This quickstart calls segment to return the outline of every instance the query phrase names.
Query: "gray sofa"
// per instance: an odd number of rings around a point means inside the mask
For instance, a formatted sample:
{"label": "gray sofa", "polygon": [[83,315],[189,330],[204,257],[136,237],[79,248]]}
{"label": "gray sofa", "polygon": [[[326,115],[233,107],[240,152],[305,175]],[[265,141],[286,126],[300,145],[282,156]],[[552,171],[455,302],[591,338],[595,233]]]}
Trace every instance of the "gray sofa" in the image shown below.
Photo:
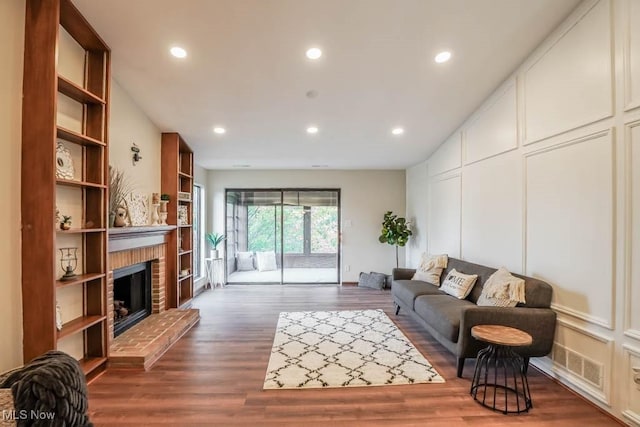
{"label": "gray sofa", "polygon": [[441,283],[451,269],[455,269],[461,273],[478,275],[477,281],[468,297],[462,301],[441,291],[438,287],[426,282],[411,279],[415,273],[414,269],[397,268],[393,270],[392,294],[397,314],[402,310],[416,319],[429,333],[458,358],[457,365],[457,375],[461,378],[466,358],[475,358],[479,350],[488,345],[471,338],[471,328],[476,325],[487,324],[494,324],[514,327],[527,332],[533,337],[533,344],[515,349],[525,359],[525,372],[530,358],[548,355],[551,350],[555,333],[556,313],[550,308],[552,293],[552,289],[550,285],[540,280],[515,274],[515,276],[525,279],[525,303],[512,308],[477,306],[476,303],[482,291],[483,285],[496,269],[453,258],[449,258],[447,267],[441,275]]}

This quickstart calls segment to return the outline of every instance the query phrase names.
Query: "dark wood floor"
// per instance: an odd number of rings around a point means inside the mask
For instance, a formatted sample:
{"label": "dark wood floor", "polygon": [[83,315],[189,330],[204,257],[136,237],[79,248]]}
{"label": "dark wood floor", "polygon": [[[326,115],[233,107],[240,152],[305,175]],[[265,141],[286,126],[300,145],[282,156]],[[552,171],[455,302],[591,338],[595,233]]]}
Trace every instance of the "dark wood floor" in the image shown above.
{"label": "dark wood floor", "polygon": [[[600,426],[615,425],[615,421],[534,369],[530,369],[529,378],[534,407],[529,414],[505,416],[481,407],[469,395],[470,377],[473,371],[473,360],[466,366],[464,378],[456,378],[455,358],[428,335],[407,315],[394,316],[389,292],[352,287],[237,285],[205,292],[193,302],[201,311],[201,321],[156,363],[150,372],[108,371],[89,386],[91,420],[97,425],[254,425],[339,426],[414,425],[418,426],[503,425],[519,424],[561,426]],[[443,376],[446,383],[397,386],[301,390],[261,390],[279,312],[288,311],[361,309],[382,308]]]}

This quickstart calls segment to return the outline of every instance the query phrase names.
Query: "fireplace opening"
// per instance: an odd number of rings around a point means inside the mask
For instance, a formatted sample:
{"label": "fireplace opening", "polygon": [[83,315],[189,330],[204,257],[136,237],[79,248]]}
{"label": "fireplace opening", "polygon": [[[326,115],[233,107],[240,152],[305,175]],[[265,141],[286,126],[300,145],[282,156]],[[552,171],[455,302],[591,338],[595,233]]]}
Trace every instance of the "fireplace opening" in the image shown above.
{"label": "fireplace opening", "polygon": [[114,271],[114,285],[113,289],[114,303],[114,337],[119,335],[139,322],[143,319],[151,314],[151,262],[146,262],[118,269]]}

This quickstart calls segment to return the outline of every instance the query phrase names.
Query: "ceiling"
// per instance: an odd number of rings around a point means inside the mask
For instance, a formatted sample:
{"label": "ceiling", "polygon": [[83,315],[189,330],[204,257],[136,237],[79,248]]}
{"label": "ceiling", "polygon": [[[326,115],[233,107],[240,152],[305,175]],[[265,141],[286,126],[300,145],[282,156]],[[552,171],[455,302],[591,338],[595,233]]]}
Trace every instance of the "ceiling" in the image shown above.
{"label": "ceiling", "polygon": [[[317,166],[333,169],[404,169],[427,158],[567,15],[580,0],[182,0],[73,0],[76,5],[112,49],[112,75],[162,131],[178,131],[194,150],[197,164],[209,169],[228,169],[247,166],[257,169],[308,169]],[[454,53],[449,63],[436,64],[432,58],[443,49]],[[169,54],[169,48],[176,45],[186,48],[188,56],[180,61]],[[305,51],[313,46],[322,48],[323,56],[315,62],[306,58]],[[394,136],[390,130],[397,125],[406,129],[404,135]],[[228,131],[222,136],[213,133],[213,126],[223,126]],[[310,136],[305,129],[314,124],[320,132]],[[307,91],[317,91],[317,97],[307,97]]]}

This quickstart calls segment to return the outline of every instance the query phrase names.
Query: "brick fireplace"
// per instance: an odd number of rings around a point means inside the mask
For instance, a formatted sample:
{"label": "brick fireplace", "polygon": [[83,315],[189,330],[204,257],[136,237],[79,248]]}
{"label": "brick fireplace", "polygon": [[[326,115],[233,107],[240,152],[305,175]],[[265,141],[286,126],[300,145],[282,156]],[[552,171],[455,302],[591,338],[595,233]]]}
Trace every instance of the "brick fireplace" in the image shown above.
{"label": "brick fireplace", "polygon": [[[109,271],[107,281],[107,306],[109,357],[109,366],[120,368],[136,368],[149,369],[171,346],[199,320],[199,311],[195,309],[167,309],[165,298],[167,290],[166,264],[171,261],[167,259],[169,234],[175,230],[176,226],[149,226],[147,227],[137,227],[115,228],[109,230]],[[151,281],[150,292],[150,315],[143,318],[129,329],[123,331],[121,335],[114,337],[114,273],[138,265],[149,266],[148,270]],[[138,271],[134,267],[131,271]]]}

